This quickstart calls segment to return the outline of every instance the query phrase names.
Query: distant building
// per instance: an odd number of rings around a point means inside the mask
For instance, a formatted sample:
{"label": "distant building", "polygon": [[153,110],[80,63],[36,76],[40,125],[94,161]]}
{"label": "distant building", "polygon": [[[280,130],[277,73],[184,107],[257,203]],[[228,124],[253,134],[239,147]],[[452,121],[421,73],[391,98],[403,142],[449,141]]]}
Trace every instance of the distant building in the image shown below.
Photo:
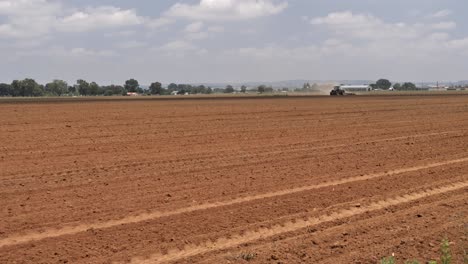
{"label": "distant building", "polygon": [[372,89],[370,85],[340,85],[340,88],[345,91],[348,92],[360,92],[371,91]]}
{"label": "distant building", "polygon": [[127,96],[139,96],[139,94],[135,92],[127,92]]}
{"label": "distant building", "polygon": [[441,91],[447,90],[451,87],[443,85],[442,85],[429,85],[428,88],[429,86],[429,90],[438,91],[443,90]]}

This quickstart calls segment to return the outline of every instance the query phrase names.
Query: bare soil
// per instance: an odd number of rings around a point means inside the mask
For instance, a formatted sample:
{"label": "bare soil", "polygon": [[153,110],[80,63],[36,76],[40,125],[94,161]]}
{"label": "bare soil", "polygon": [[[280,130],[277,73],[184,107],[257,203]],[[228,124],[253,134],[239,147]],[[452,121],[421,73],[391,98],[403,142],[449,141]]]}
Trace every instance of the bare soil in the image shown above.
{"label": "bare soil", "polygon": [[441,239],[450,238],[455,263],[463,263],[463,251],[468,248],[468,95],[448,96],[414,96],[388,97],[221,99],[178,100],[60,101],[0,103],[0,263],[378,263],[381,258],[393,254],[402,260],[438,258]]}

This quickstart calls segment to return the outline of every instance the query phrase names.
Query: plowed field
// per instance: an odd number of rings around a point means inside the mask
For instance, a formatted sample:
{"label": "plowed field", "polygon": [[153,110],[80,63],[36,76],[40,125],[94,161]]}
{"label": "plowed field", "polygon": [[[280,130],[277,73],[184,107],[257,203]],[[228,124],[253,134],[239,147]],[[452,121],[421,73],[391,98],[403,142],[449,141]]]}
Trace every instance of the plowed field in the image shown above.
{"label": "plowed field", "polygon": [[438,257],[440,241],[445,237],[450,239],[455,263],[463,263],[463,251],[468,248],[468,96],[413,96],[407,97],[286,98],[268,99],[87,101],[0,103],[0,263],[248,263],[377,263],[382,257],[394,255],[402,260],[413,258],[424,260]]}

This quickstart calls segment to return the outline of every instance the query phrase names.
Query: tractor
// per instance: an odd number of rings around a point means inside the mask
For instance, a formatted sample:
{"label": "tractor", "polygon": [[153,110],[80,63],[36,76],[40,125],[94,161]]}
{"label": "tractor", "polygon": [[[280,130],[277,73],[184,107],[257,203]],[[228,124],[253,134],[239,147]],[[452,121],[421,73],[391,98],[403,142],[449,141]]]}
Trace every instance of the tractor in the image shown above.
{"label": "tractor", "polygon": [[341,89],[341,87],[340,86],[336,86],[332,89],[334,90],[331,90],[330,95],[333,96],[342,96],[346,95],[346,94],[345,90]]}

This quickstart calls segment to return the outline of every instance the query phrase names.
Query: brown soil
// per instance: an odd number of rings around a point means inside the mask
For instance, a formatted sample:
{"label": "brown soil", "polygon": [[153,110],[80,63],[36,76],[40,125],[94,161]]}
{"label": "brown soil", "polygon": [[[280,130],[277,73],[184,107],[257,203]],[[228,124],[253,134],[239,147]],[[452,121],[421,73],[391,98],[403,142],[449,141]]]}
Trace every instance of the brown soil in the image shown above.
{"label": "brown soil", "polygon": [[463,96],[402,97],[293,98],[200,100],[160,100],[33,102],[0,103],[0,263],[246,263],[247,254],[253,257],[248,263],[377,263],[384,256],[395,254],[400,260],[437,258],[440,242],[445,236],[451,240],[455,263],[463,263],[463,250],[468,249],[468,96]]}

